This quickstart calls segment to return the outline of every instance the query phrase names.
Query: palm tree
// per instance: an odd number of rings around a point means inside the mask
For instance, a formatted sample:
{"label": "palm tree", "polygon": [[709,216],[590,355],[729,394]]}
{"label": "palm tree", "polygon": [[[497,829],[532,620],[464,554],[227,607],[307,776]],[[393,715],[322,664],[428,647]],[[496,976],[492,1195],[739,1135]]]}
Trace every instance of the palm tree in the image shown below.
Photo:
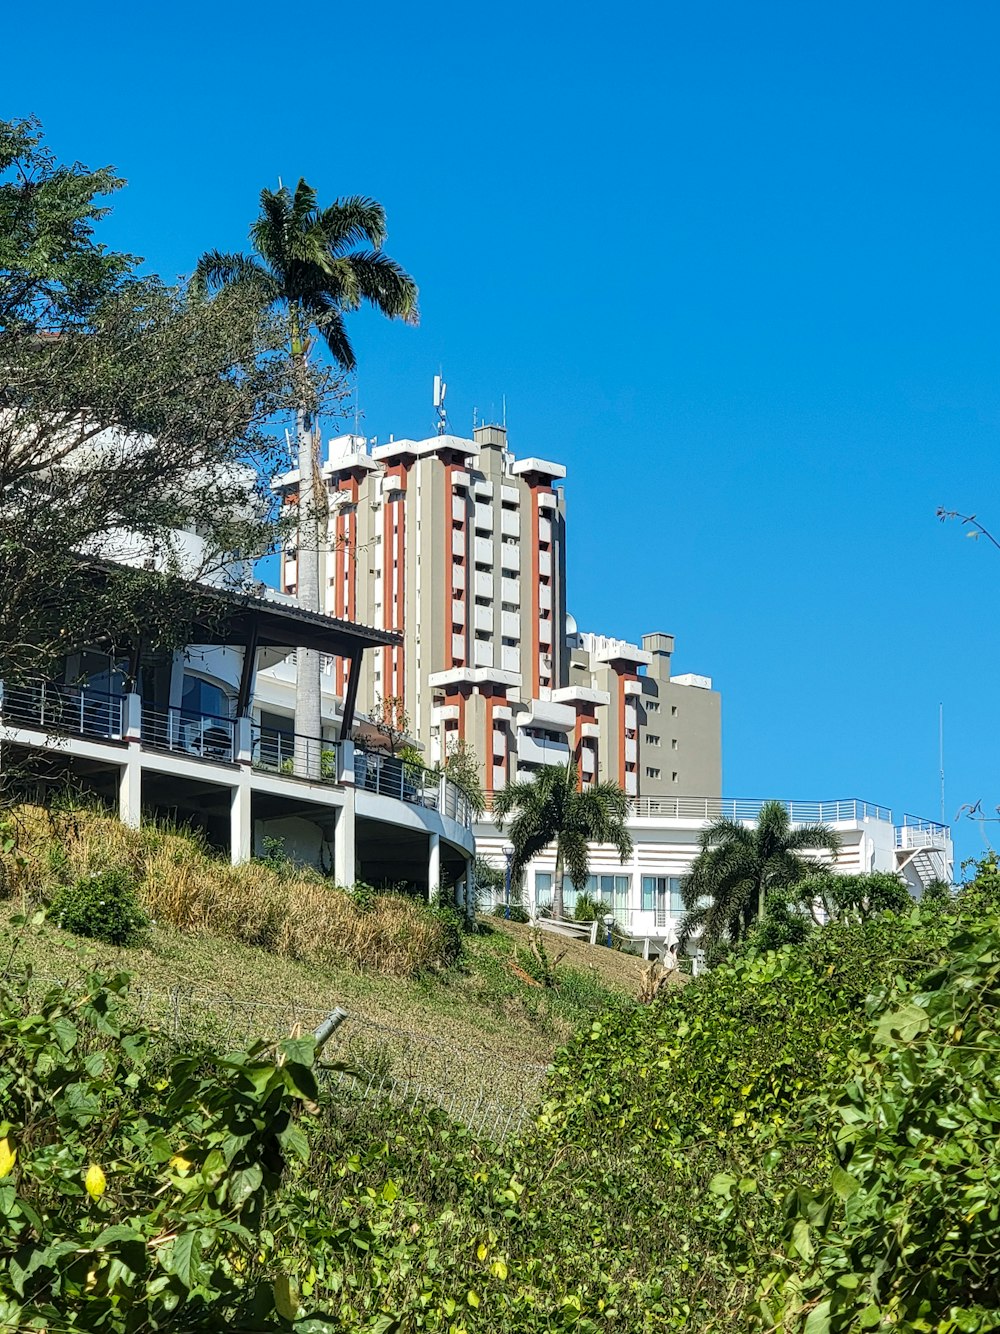
{"label": "palm tree", "polygon": [[[384,207],[373,199],[357,196],[340,199],[325,209],[318,208],[315,191],[301,178],[293,193],[286,186],[260,192],[261,213],[249,231],[253,254],[206,252],[199,261],[191,286],[196,294],[206,295],[223,287],[238,286],[250,292],[264,309],[277,309],[287,317],[290,350],[298,384],[297,434],[299,471],[298,600],[306,610],[321,611],[319,565],[319,514],[326,511],[325,497],[317,488],[319,434],[315,427],[317,408],[308,373],[310,351],[319,337],[338,366],[350,372],[357,364],[347,333],[344,316],[366,302],[388,317],[417,320],[417,288],[412,278],[382,250],[387,234]],[[297,655],[296,731],[308,739],[321,737],[320,661],[317,651],[299,649]],[[320,747],[314,743],[306,757],[295,757],[298,771],[318,769]]]}
{"label": "palm tree", "polygon": [[792,829],[788,809],[779,801],[764,802],[753,826],[723,817],[713,822],[701,835],[699,854],[681,887],[686,912],[680,927],[680,937],[683,944],[700,929],[705,946],[727,938],[734,943],[745,938],[756,919],[763,918],[769,891],[790,886],[823,869],[822,864],[801,854],[809,850],[824,850],[835,854],[841,845],[838,834],[824,823]]}
{"label": "palm tree", "polygon": [[553,890],[553,915],[562,918],[564,910],[563,874],[568,869],[573,886],[582,891],[589,872],[588,842],[612,843],[623,862],[632,852],[632,840],[625,823],[630,811],[629,798],[614,782],[601,782],[579,791],[576,764],[542,766],[530,781],[516,782],[494,793],[492,812],[499,830],[509,818],[508,834],[514,850],[511,865],[511,876],[519,876],[534,856],[555,841],[557,845]]}

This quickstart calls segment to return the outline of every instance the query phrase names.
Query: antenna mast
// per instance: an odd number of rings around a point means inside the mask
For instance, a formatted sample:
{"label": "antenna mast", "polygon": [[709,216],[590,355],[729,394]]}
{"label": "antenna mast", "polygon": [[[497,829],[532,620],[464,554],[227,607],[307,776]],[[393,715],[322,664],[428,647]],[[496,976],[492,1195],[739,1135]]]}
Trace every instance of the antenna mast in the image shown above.
{"label": "antenna mast", "polygon": [[939,767],[940,789],[940,801],[941,823],[946,824],[945,803],[945,780],[943,702],[939,706]]}
{"label": "antenna mast", "polygon": [[437,419],[436,429],[438,435],[444,435],[447,430],[447,415],[445,403],[447,387],[440,373],[439,374],[434,376],[433,403]]}

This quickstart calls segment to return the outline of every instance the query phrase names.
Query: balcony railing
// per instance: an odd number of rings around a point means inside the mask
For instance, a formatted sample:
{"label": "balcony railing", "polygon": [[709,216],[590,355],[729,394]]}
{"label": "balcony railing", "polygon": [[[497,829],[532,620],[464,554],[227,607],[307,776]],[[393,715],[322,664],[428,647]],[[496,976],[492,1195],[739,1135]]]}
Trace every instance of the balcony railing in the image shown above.
{"label": "balcony railing", "polygon": [[29,728],[55,734],[72,735],[117,741],[123,737],[123,696],[80,686],[40,681],[19,685],[0,684],[0,721],[9,726]]}
{"label": "balcony railing", "polygon": [[337,783],[339,774],[338,743],[266,727],[254,728],[252,746],[252,766],[258,770],[320,782]]}
{"label": "balcony railing", "polygon": [[[712,797],[638,797],[630,799],[631,818],[662,820],[685,820],[707,822],[722,818],[738,821],[756,821],[766,799],[731,799]],[[782,800],[778,803],[785,808],[794,824],[815,824],[858,823],[864,820],[877,820],[892,824],[893,819],[891,809],[856,799],[830,801],[800,801]],[[492,808],[493,793],[486,794],[486,811]]]}
{"label": "balcony railing", "polygon": [[166,751],[205,759],[220,763],[235,763],[235,722],[229,718],[176,708],[162,710],[144,706],[142,710],[141,740],[144,747],[159,751]]}
{"label": "balcony railing", "polygon": [[940,823],[904,814],[902,825],[896,827],[896,846],[901,849],[946,848],[951,838],[950,830],[947,826]]}
{"label": "balcony railing", "polygon": [[[290,778],[333,784],[344,782],[340,743],[259,727],[250,730],[247,721],[178,708],[155,708],[140,702],[137,697],[101,692],[85,687],[40,681],[16,686],[0,683],[0,725],[30,729],[54,735],[70,735],[117,742],[126,739],[126,720],[141,718],[141,731],[127,733],[130,739],[140,740],[143,748],[229,765],[249,759],[255,769]],[[354,746],[354,775],[357,788],[436,810],[468,830],[473,817],[467,798],[455,784],[413,762]]]}
{"label": "balcony railing", "polygon": [[434,809],[467,828],[472,824],[472,814],[467,798],[452,782],[428,771],[419,764],[357,746],[355,752],[355,781],[357,788]]}
{"label": "balcony railing", "polygon": [[[712,821],[723,818],[739,822],[757,820],[765,799],[731,799],[708,797],[638,797],[632,801],[632,815],[638,818]],[[865,819],[892,823],[891,809],[856,799],[828,801],[805,801],[781,800],[779,804],[785,808],[793,824],[819,824],[858,823]]]}

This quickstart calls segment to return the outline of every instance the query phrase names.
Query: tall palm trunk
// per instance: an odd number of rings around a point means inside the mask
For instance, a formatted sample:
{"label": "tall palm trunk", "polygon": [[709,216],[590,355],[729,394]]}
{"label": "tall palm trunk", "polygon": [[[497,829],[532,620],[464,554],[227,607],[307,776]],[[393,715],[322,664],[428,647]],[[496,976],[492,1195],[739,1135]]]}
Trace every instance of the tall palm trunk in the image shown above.
{"label": "tall palm trunk", "polygon": [[[297,560],[297,600],[304,610],[316,612],[323,611],[320,600],[319,513],[315,460],[315,418],[303,405],[297,413],[298,461],[300,475]],[[296,651],[296,678],[294,772],[302,777],[319,778],[321,773],[322,706],[320,658],[318,651],[299,646]],[[297,322],[293,319],[293,352],[299,365],[303,403],[308,392],[304,350],[299,337]]]}
{"label": "tall palm trunk", "polygon": [[562,919],[564,915],[564,859],[561,838],[557,843],[556,863],[553,878],[553,918]]}

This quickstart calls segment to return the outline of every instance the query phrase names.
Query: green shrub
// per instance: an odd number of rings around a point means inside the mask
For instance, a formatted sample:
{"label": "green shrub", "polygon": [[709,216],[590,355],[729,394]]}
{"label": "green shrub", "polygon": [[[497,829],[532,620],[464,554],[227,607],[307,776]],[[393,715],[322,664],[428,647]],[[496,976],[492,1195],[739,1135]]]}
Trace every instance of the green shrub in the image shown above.
{"label": "green shrub", "polygon": [[582,891],[577,897],[573,915],[575,921],[584,923],[602,920],[607,910],[603,900]]}
{"label": "green shrub", "polygon": [[496,918],[509,920],[521,924],[526,924],[531,920],[528,911],[519,903],[512,902],[508,905],[503,903],[495,905],[491,914]]}
{"label": "green shrub", "polygon": [[83,878],[57,891],[48,908],[48,916],[59,926],[80,936],[97,939],[113,945],[132,945],[140,940],[149,923],[138,897],[135,880],[130,871],[119,867]]}

